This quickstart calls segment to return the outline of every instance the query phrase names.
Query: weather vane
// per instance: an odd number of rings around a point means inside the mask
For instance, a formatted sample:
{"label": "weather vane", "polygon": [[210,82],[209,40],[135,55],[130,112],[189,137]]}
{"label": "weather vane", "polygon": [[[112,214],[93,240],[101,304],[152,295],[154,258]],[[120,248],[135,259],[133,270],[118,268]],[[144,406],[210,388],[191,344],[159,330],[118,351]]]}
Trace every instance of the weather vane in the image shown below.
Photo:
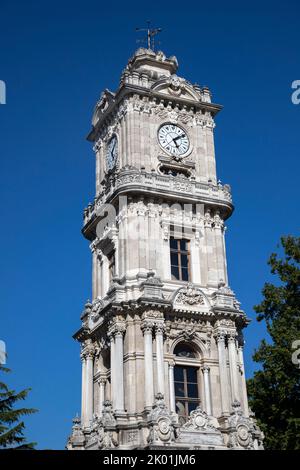
{"label": "weather vane", "polygon": [[147,28],[136,28],[136,31],[144,31],[147,33],[147,37],[145,37],[142,41],[144,40],[148,42],[147,43],[148,49],[152,49],[154,52],[155,46],[155,36],[161,32],[163,30],[160,28],[151,28],[151,24],[150,21],[147,21]]}

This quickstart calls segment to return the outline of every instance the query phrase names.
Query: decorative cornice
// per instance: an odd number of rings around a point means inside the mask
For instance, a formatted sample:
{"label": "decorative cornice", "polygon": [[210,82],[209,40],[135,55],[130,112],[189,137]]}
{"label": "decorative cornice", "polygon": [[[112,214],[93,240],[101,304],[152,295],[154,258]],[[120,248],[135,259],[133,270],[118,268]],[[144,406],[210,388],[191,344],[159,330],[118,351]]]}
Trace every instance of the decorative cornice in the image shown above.
{"label": "decorative cornice", "polygon": [[[225,189],[225,185],[221,186],[197,182],[191,178],[176,177],[169,175],[162,175],[155,173],[147,173],[147,171],[124,167],[118,174],[110,179],[109,185],[102,194],[97,197],[94,203],[89,205],[84,212],[84,226],[87,226],[92,220],[96,218],[99,211],[104,204],[113,201],[113,199],[123,194],[129,193],[142,194],[147,193],[148,197],[173,196],[179,201],[193,203],[208,203],[216,205],[222,209],[222,217],[225,218],[229,216],[233,210],[231,194]],[[141,215],[150,213],[153,209],[153,205],[147,206],[139,204],[131,207]],[[204,227],[210,226],[214,223],[214,219],[210,216],[210,211],[207,211],[204,218]],[[220,223],[217,217],[215,223]]]}

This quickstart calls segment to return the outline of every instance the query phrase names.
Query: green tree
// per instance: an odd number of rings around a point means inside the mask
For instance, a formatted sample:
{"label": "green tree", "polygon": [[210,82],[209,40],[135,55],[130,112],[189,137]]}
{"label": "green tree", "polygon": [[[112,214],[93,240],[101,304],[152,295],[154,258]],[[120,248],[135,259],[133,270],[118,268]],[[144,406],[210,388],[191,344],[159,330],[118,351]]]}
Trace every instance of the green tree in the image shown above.
{"label": "green tree", "polygon": [[264,339],[253,355],[254,361],[261,364],[261,369],[255,372],[253,378],[248,380],[248,390],[250,406],[255,413],[259,424],[265,435],[264,445],[266,449],[279,450],[300,450],[300,373],[299,364],[294,364],[292,360],[294,341],[300,340],[300,237],[285,236],[281,238],[283,253],[282,257],[274,253],[270,257],[268,263],[270,265],[272,274],[278,276],[277,285],[266,283],[262,289],[263,298],[262,302],[254,308],[257,314],[257,321],[265,321],[267,329],[271,339],[271,345]]}
{"label": "green tree", "polygon": [[[25,424],[21,419],[22,417],[36,412],[38,410],[27,408],[21,408],[15,409],[14,407],[15,403],[21,400],[25,400],[30,389],[25,389],[18,393],[13,390],[9,390],[6,384],[0,380],[0,448],[31,449],[37,444],[35,443],[27,443],[24,434]],[[10,372],[10,370],[0,364],[0,372]]]}

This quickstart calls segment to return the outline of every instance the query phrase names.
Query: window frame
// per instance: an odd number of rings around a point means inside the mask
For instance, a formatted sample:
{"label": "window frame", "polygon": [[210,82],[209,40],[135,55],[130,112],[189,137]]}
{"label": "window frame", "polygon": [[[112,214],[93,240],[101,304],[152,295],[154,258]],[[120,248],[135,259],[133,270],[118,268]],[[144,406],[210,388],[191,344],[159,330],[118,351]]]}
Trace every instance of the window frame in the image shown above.
{"label": "window frame", "polygon": [[[190,247],[191,241],[185,238],[175,238],[175,236],[170,236],[169,241],[170,260],[170,264],[171,280],[175,281],[186,282],[191,282],[191,251]],[[178,265],[172,264],[172,254],[177,254],[177,259]],[[187,268],[184,266],[182,266],[182,256],[187,256]],[[176,278],[172,271],[172,267],[178,267],[178,279]],[[176,241],[178,247],[174,248],[171,247],[171,242],[172,240]],[[183,240],[186,244],[186,250],[181,250],[181,243]],[[187,269],[187,279],[183,279],[183,269]]]}
{"label": "window frame", "polygon": [[[176,361],[174,368],[174,374],[176,367],[183,369],[183,382],[175,379],[174,376],[174,387],[175,407],[177,402],[181,402],[184,406],[185,411],[184,416],[176,411],[180,419],[181,418],[186,422],[190,414],[189,409],[189,404],[194,404],[197,406],[199,406],[201,402],[201,386],[199,378],[199,372],[200,368],[199,365],[199,361],[194,361],[198,363],[193,364],[181,363],[181,361]],[[197,397],[195,398],[189,397],[188,392],[188,384],[192,384],[197,385]],[[188,374],[187,369],[189,368],[195,369],[196,373],[196,382],[188,382]],[[176,383],[183,384],[184,396],[180,396],[176,395]]]}

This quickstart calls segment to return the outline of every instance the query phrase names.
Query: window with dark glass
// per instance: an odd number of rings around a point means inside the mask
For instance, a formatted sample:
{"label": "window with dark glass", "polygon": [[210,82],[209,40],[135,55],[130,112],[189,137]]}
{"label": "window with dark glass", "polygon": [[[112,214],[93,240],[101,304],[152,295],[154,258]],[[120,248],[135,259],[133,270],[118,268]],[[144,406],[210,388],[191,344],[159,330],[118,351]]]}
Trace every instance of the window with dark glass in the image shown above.
{"label": "window with dark glass", "polygon": [[174,237],[170,237],[170,249],[171,271],[171,276],[173,280],[190,281],[190,258],[189,241],[185,239],[175,239]]}
{"label": "window with dark glass", "polygon": [[112,281],[113,277],[115,274],[115,253],[113,250],[108,256],[108,261],[109,277],[109,281]]}
{"label": "window with dark glass", "polygon": [[175,395],[176,411],[179,417],[179,423],[181,424],[185,423],[192,410],[195,410],[200,403],[198,385],[198,368],[189,366],[184,366],[176,365],[174,369],[174,377]]}
{"label": "window with dark glass", "polygon": [[195,353],[193,349],[188,345],[184,343],[181,342],[175,347],[174,352],[175,355],[180,357],[189,358],[195,358]]}

